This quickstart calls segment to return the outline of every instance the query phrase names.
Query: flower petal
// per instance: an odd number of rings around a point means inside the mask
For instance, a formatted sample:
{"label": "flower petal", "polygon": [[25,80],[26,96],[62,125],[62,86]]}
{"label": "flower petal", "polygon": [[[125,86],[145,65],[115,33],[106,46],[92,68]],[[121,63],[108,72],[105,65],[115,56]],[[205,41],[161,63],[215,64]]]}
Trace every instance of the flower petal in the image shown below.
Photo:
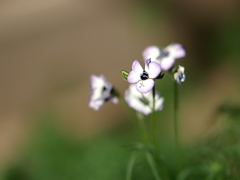
{"label": "flower petal", "polygon": [[174,44],[170,44],[170,45],[166,47],[166,50],[170,51],[169,52],[170,56],[176,59],[181,58],[185,56],[186,56],[186,54],[185,50],[181,44],[175,43]]}
{"label": "flower petal", "polygon": [[170,56],[171,57],[166,57],[161,60],[160,65],[162,70],[167,71],[171,68],[172,68],[173,64],[174,66],[175,60],[175,59]]}
{"label": "flower petal", "polygon": [[160,51],[159,47],[155,46],[148,46],[148,47],[144,49],[143,53],[142,53],[144,61],[147,59],[151,58],[152,61],[156,61],[157,59],[160,55]]}
{"label": "flower petal", "polygon": [[179,65],[177,70],[173,75],[174,78],[178,84],[183,84],[184,80],[185,82],[186,76],[184,70],[185,72],[185,68],[184,67]]}
{"label": "flower petal", "polygon": [[135,60],[132,65],[132,70],[137,74],[138,74],[139,77],[140,75],[143,71],[143,69],[138,60]]}
{"label": "flower petal", "polygon": [[[126,101],[129,106],[137,111],[146,115],[150,114],[152,111],[153,102],[152,95],[152,91],[150,91],[144,95],[137,91],[135,84],[130,84],[129,88],[125,91],[125,96],[124,96]],[[158,93],[156,90],[155,99],[155,110],[157,111],[162,110],[164,98],[160,97],[159,91]]]}
{"label": "flower petal", "polygon": [[141,81],[140,77],[141,76],[134,71],[131,71],[128,76],[127,79],[128,82],[131,83],[135,83],[139,81],[140,79]]}
{"label": "flower petal", "polygon": [[143,113],[143,114],[147,115],[151,113],[151,110],[149,106],[145,104],[141,101],[142,95],[142,94],[137,91],[135,85],[131,84],[129,87],[129,89],[125,91],[125,99],[128,105],[132,108],[139,112]]}
{"label": "flower petal", "polygon": [[137,83],[136,86],[137,91],[141,93],[145,93],[143,94],[150,92],[152,89],[154,85],[154,80],[150,79],[146,79],[148,80],[143,80],[142,82],[142,80]]}
{"label": "flower petal", "polygon": [[98,87],[102,87],[104,85],[104,81],[103,80],[104,76],[103,75],[99,77],[95,75],[91,75],[90,77],[90,81],[91,89],[93,89]]}
{"label": "flower petal", "polygon": [[149,64],[149,68],[147,72],[148,72],[149,78],[155,78],[160,74],[161,70],[161,69],[160,65],[156,62],[152,62]]}
{"label": "flower petal", "polygon": [[119,103],[118,102],[118,98],[117,97],[113,97],[108,100],[115,104]]}
{"label": "flower petal", "polygon": [[95,100],[89,102],[89,107],[93,108],[95,110],[99,110],[102,105],[103,105],[104,101],[102,100],[98,100],[94,101]]}
{"label": "flower petal", "polygon": [[96,110],[99,110],[100,108],[104,103],[106,101],[114,99],[115,100],[111,102],[117,103],[117,99],[118,98],[112,95],[112,90],[113,88],[110,82],[108,82],[104,76],[104,75],[97,76],[93,75],[91,75],[90,80],[91,91],[89,97],[89,101],[88,103],[90,107]]}

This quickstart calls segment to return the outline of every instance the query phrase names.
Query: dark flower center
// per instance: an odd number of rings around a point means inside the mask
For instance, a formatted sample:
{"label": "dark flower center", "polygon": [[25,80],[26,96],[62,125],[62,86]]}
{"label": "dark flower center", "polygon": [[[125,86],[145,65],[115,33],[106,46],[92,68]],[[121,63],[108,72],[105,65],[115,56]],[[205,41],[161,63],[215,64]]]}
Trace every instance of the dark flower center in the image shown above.
{"label": "dark flower center", "polygon": [[104,86],[102,89],[102,93],[106,91],[108,89]]}
{"label": "dark flower center", "polygon": [[149,78],[149,77],[148,73],[144,70],[140,77],[141,77],[141,80],[145,80]]}
{"label": "dark flower center", "polygon": [[169,52],[165,50],[163,50],[161,54],[161,57],[165,57],[169,56]]}
{"label": "dark flower center", "polygon": [[181,80],[185,78],[185,75],[182,73],[179,74],[179,79]]}
{"label": "dark flower center", "polygon": [[180,72],[178,74],[177,81],[181,84],[184,82],[186,77],[184,73]]}
{"label": "dark flower center", "polygon": [[142,104],[147,105],[149,105],[149,103],[146,99],[142,98],[139,98],[139,100]]}
{"label": "dark flower center", "polygon": [[[106,102],[112,99],[112,98],[116,96],[116,92],[114,88],[112,86],[111,90],[110,90],[108,95],[107,96],[104,100],[106,101],[104,102]],[[103,87],[102,92],[103,93],[108,93],[108,92],[105,91],[109,90],[105,87]]]}
{"label": "dark flower center", "polygon": [[186,77],[184,73],[180,73],[179,76],[179,80],[182,82],[184,82],[185,78]]}

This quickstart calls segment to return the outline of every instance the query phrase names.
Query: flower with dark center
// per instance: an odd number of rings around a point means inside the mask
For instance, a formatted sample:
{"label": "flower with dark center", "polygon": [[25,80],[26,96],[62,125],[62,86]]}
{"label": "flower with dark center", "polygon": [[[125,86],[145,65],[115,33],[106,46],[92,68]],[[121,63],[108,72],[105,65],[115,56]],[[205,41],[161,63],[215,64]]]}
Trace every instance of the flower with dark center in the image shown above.
{"label": "flower with dark center", "polygon": [[90,91],[89,102],[89,107],[90,107],[96,110],[99,110],[102,105],[107,101],[110,101],[116,104],[117,102],[118,104],[118,98],[115,94],[115,91],[113,87],[110,82],[109,82],[105,79],[104,75],[97,76],[93,75],[91,75],[90,79],[91,93]]}
{"label": "flower with dark center", "polygon": [[149,78],[149,75],[148,74],[144,69],[143,72],[140,77],[141,77],[141,80],[145,80]]}
{"label": "flower with dark center", "polygon": [[173,73],[174,78],[178,84],[183,84],[184,80],[185,82],[186,77],[185,72],[185,68],[184,67],[179,65],[177,69],[174,73],[174,75]]}
{"label": "flower with dark center", "polygon": [[136,84],[136,88],[138,92],[143,93],[147,93],[153,89],[155,79],[157,78],[161,71],[160,65],[156,62],[153,62],[149,59],[148,58],[145,62],[145,68],[144,70],[138,61],[139,60],[135,60],[132,65],[132,70],[129,74],[127,78],[128,83],[132,83]]}

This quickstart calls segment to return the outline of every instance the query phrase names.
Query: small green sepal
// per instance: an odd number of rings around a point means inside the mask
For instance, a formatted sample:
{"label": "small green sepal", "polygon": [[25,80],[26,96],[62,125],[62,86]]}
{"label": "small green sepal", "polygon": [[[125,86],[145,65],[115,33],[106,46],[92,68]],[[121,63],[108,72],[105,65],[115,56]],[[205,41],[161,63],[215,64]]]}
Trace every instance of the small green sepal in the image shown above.
{"label": "small green sepal", "polygon": [[123,79],[127,80],[129,73],[128,71],[123,70],[122,69],[121,74],[123,78]]}

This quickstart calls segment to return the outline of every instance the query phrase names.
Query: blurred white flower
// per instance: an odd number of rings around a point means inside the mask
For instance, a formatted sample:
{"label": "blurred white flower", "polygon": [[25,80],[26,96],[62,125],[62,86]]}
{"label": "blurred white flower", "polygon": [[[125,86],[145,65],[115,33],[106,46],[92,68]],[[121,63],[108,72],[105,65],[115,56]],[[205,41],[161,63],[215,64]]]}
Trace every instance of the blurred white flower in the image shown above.
{"label": "blurred white flower", "polygon": [[[130,84],[129,88],[125,91],[125,99],[127,103],[129,106],[137,111],[146,115],[150,114],[152,111],[153,106],[153,102],[152,91],[149,92],[145,94],[140,94],[142,93],[138,92],[134,84]],[[164,98],[160,97],[160,93],[156,92],[155,97],[155,111],[159,111],[162,110],[163,106]]]}
{"label": "blurred white flower", "polygon": [[97,76],[95,75],[91,75],[90,79],[91,93],[90,91],[89,102],[89,107],[90,107],[96,110],[100,110],[99,109],[106,101],[110,101],[116,104],[117,102],[118,104],[118,99],[116,95],[113,87],[110,82],[109,82],[105,79],[104,75]]}

